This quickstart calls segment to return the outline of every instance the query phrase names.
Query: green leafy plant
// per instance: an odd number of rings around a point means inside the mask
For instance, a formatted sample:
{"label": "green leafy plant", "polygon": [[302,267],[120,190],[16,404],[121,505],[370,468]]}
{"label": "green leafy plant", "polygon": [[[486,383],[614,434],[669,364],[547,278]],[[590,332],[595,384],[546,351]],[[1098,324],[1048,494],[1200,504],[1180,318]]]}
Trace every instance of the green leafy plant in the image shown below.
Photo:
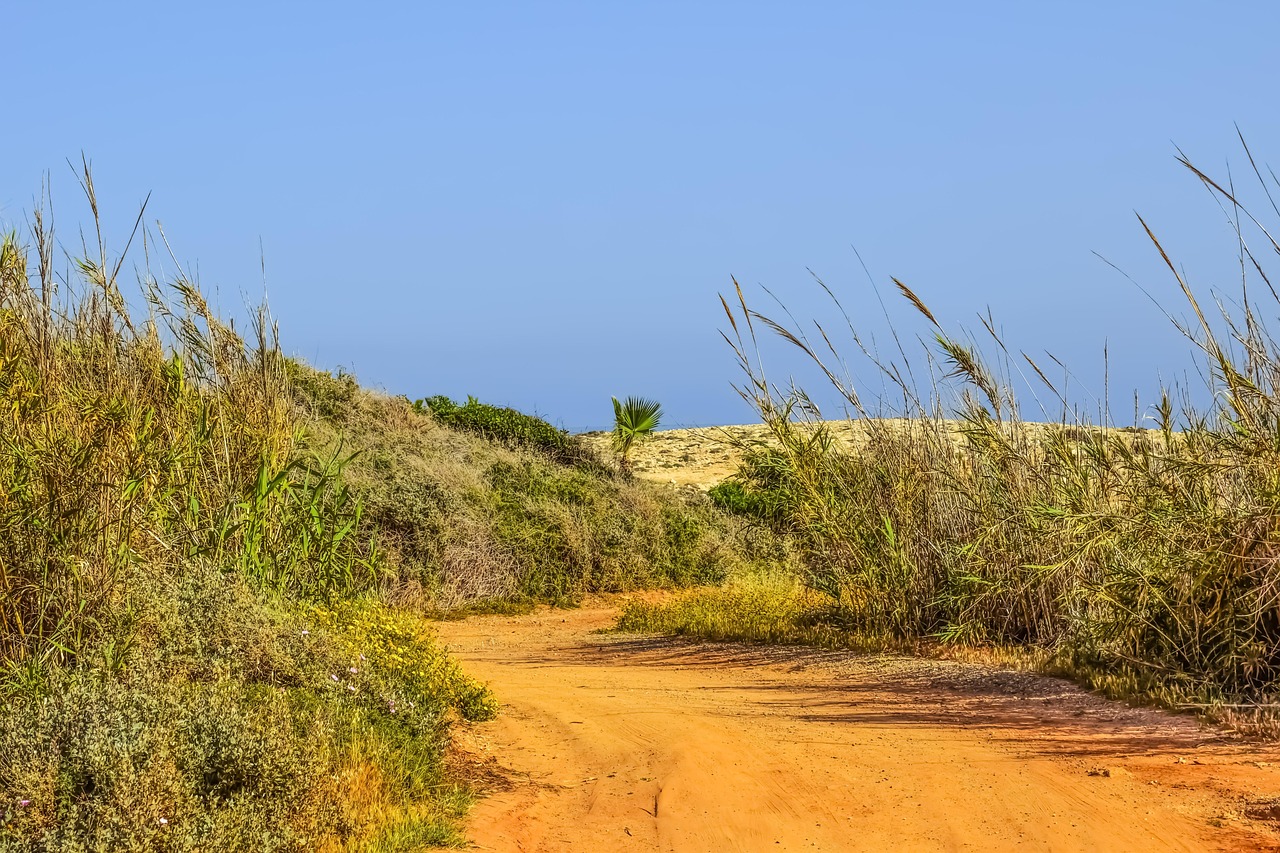
{"label": "green leafy plant", "polygon": [[590,460],[590,454],[575,437],[542,419],[508,407],[499,407],[479,402],[476,398],[470,396],[465,404],[459,405],[446,396],[434,396],[414,402],[414,410],[420,413],[429,412],[441,423],[453,428],[472,432],[514,447],[522,447],[541,451],[558,461],[566,463]]}
{"label": "green leafy plant", "polygon": [[649,437],[658,427],[662,413],[661,405],[657,401],[629,395],[624,401],[619,401],[616,397],[612,398],[615,416],[615,422],[612,434],[612,445],[619,458],[619,465],[624,473],[630,473],[631,469],[630,455],[635,445]]}

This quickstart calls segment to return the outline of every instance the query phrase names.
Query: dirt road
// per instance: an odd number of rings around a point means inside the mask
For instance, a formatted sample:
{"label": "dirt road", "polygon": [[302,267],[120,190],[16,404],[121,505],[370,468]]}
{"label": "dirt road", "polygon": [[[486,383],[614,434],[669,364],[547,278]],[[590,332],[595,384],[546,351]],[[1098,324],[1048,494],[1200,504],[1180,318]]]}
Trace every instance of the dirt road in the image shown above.
{"label": "dirt road", "polygon": [[738,645],[711,645],[592,633],[613,623],[615,610],[599,606],[518,617],[482,617],[440,625],[442,636],[473,675],[491,682],[504,706],[500,719],[461,732],[461,760],[489,782],[469,821],[469,835],[477,849],[507,851],[693,851],[1144,851],[1279,850],[1280,750],[1233,743],[1189,718],[1106,702],[1058,680],[961,663]]}

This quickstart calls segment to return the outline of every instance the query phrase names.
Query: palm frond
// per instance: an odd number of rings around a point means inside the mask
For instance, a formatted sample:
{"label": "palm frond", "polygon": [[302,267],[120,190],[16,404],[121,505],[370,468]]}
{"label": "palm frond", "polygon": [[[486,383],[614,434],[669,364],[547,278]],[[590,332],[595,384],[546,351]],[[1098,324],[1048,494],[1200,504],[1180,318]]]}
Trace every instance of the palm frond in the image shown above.
{"label": "palm frond", "polygon": [[615,450],[625,461],[631,449],[637,441],[647,437],[658,427],[662,413],[661,405],[656,401],[640,397],[630,396],[621,402],[614,396],[615,427],[612,436],[612,443]]}

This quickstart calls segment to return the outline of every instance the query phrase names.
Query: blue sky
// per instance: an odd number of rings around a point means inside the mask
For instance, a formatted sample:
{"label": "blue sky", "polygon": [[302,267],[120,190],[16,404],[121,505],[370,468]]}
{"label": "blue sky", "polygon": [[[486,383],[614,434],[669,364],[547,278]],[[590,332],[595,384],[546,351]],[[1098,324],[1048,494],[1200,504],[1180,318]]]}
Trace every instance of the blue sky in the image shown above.
{"label": "blue sky", "polygon": [[[950,329],[990,306],[1013,344],[1034,353],[1048,348],[1076,371],[1081,401],[1101,392],[1103,341],[1109,345],[1113,399],[1150,398],[1157,382],[1194,366],[1186,346],[1142,295],[1093,255],[1102,253],[1174,306],[1176,291],[1133,217],[1142,211],[1198,285],[1230,287],[1235,246],[1210,198],[1174,160],[1174,143],[1212,172],[1244,168],[1233,124],[1237,121],[1262,160],[1280,151],[1280,115],[1274,108],[1274,38],[1280,12],[1273,4],[1109,3],[366,3],[46,3],[8,9],[3,65],[10,129],[0,137],[0,225],[21,226],[47,170],[64,239],[84,217],[66,159],[90,155],[113,236],[123,238],[145,193],[176,251],[229,312],[262,294],[259,245],[265,250],[268,291],[286,349],[328,369],[342,366],[395,394],[474,396],[540,413],[573,430],[607,426],[610,395],[645,394],[663,401],[669,426],[752,421],[729,384],[737,379],[717,297],[735,274],[751,294],[765,284],[802,317],[832,318],[807,273],[811,269],[836,289],[860,328],[884,341],[885,322],[851,247],[860,250],[887,300],[891,274],[911,284]],[[784,351],[769,351],[773,376],[808,375]],[[923,329],[894,303],[908,337]]]}

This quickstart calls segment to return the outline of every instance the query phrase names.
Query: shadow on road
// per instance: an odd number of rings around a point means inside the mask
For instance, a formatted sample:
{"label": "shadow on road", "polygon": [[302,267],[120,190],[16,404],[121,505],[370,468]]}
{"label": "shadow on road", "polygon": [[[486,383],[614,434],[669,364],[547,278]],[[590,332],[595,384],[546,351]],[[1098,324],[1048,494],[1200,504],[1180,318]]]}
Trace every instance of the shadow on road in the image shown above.
{"label": "shadow on road", "polygon": [[[1035,756],[1105,760],[1158,754],[1176,760],[1221,762],[1237,752],[1255,754],[1256,746],[1232,742],[1226,733],[1200,724],[1194,716],[1110,701],[1063,679],[980,664],[890,654],[874,655],[802,647],[703,642],[673,637],[598,635],[558,648],[520,653],[507,662],[530,667],[564,666],[568,657],[576,666],[609,665],[708,671],[708,694],[733,694],[735,699],[722,714],[773,714],[835,726],[855,726],[865,732],[878,728],[947,727],[970,730]],[[747,671],[749,678],[723,683],[723,675]]]}

